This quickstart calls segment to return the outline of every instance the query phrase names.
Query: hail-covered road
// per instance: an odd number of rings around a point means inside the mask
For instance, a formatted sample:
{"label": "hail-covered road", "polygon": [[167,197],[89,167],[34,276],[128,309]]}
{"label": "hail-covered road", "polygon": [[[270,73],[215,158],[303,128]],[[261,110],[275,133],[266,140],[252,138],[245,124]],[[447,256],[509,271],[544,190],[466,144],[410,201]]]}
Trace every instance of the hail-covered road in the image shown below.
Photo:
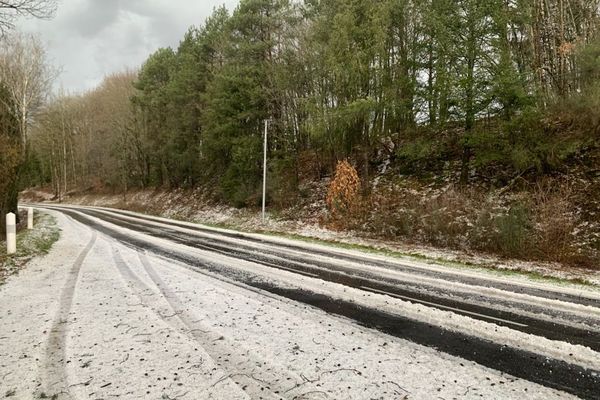
{"label": "hail-covered road", "polygon": [[450,399],[454,398],[519,399],[600,398],[600,293],[590,288],[561,285],[413,262],[266,236],[239,233],[121,211],[87,207],[44,205],[46,211],[56,216],[64,233],[49,255],[0,288],[0,394],[24,399],[49,397],[81,399],[134,398],[169,399]]}

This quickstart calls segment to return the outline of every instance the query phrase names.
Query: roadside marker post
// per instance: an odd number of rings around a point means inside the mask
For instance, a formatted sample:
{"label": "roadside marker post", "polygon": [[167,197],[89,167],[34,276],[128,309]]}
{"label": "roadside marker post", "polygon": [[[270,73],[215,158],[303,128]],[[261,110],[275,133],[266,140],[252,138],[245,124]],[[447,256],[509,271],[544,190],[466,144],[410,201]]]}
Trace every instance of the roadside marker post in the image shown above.
{"label": "roadside marker post", "polygon": [[7,254],[11,255],[16,253],[16,217],[14,213],[8,213],[6,216],[6,236],[7,250]]}
{"label": "roadside marker post", "polygon": [[32,207],[29,207],[28,210],[28,224],[27,226],[29,230],[33,229],[34,227],[34,212]]}

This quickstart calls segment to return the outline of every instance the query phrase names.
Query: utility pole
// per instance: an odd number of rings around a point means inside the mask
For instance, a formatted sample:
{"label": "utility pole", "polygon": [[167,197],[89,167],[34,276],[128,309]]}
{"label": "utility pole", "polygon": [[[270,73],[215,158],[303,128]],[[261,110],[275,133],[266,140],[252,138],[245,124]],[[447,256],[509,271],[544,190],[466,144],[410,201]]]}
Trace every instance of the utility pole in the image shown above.
{"label": "utility pole", "polygon": [[266,217],[266,190],[267,168],[267,159],[268,127],[268,120],[264,120],[264,146],[263,169],[263,183],[262,206],[262,220],[264,224]]}

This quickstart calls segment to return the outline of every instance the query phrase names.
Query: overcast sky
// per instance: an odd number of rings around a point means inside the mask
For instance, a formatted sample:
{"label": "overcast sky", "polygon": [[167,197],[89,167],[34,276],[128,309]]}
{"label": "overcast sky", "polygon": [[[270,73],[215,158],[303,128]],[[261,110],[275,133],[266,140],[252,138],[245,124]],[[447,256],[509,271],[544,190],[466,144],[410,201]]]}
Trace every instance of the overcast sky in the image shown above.
{"label": "overcast sky", "polygon": [[49,21],[31,20],[22,20],[19,25],[20,29],[27,32],[38,33],[47,45],[49,57],[53,63],[62,68],[62,73],[55,87],[72,92],[79,92],[96,86],[105,75],[128,68],[137,68],[153,52],[160,47],[172,46],[176,47],[183,35],[191,25],[201,25],[215,7],[225,4],[230,11],[234,9],[239,0],[60,0],[58,11],[54,19]]}

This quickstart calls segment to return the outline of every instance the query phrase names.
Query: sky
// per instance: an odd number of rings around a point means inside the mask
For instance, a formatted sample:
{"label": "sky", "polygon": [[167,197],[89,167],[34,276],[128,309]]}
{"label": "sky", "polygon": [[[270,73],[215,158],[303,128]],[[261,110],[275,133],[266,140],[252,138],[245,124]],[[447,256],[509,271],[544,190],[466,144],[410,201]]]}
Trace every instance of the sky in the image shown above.
{"label": "sky", "polygon": [[168,46],[176,47],[189,27],[193,25],[200,26],[212,12],[214,8],[224,4],[229,10],[233,10],[239,0],[59,0],[58,10],[54,18],[50,20],[22,19],[18,25],[18,29],[25,32],[38,34],[46,45],[50,62],[60,68],[62,72],[55,84],[57,90],[61,89],[71,93],[80,92],[93,88],[99,84],[106,75],[127,69],[138,68],[155,49]]}

